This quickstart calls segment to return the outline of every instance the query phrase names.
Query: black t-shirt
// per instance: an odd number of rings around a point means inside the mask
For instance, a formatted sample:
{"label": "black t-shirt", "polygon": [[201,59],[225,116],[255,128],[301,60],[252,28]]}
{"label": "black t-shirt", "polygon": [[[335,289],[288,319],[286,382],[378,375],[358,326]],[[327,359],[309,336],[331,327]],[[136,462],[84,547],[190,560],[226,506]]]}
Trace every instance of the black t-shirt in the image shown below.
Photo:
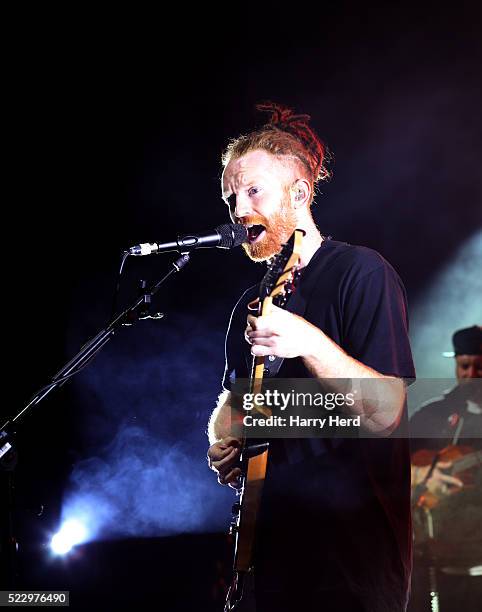
{"label": "black t-shirt", "polygon": [[441,450],[449,445],[472,446],[477,449],[482,449],[482,415],[480,407],[475,407],[471,411],[464,385],[458,385],[443,395],[443,397],[435,398],[424,404],[410,419],[411,449],[412,453],[420,449]]}
{"label": "black t-shirt", "polygon": [[[256,572],[267,589],[289,584],[304,588],[327,588],[336,583],[346,585],[364,601],[370,610],[403,610],[408,589],[411,561],[410,481],[408,440],[392,436],[387,438],[351,439],[300,439],[272,440],[268,473],[264,491],[255,562]],[[320,329],[352,357],[383,374],[411,379],[415,376],[408,336],[408,322],[405,290],[399,277],[387,261],[374,250],[326,239],[304,269],[296,292],[288,304],[288,310],[300,315]],[[234,308],[226,340],[226,364],[223,385],[228,390],[236,379],[249,377],[251,363],[250,348],[244,339],[248,303],[258,294],[254,286],[244,294]],[[310,376],[300,358],[284,360],[278,373],[280,377],[297,378]],[[407,424],[405,414],[401,426]]]}

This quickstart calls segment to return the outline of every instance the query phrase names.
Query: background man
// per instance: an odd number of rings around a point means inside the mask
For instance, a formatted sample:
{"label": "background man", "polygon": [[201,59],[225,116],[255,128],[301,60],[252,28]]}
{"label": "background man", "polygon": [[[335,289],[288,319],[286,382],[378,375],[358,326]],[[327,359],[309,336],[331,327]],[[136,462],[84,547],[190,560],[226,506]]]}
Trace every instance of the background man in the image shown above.
{"label": "background man", "polygon": [[[429,589],[426,568],[432,564],[438,568],[437,579],[440,595],[441,610],[456,610],[462,603],[466,611],[479,609],[482,598],[482,575],[475,576],[470,574],[482,574],[482,455],[476,451],[482,451],[482,383],[478,379],[482,378],[482,327],[475,325],[455,332],[452,338],[455,361],[455,372],[458,384],[442,397],[431,400],[415,413],[410,422],[412,462],[412,498],[416,509],[414,516],[416,550],[412,610],[423,610],[427,607]],[[433,527],[433,540],[429,541],[429,522]]]}
{"label": "background man", "polygon": [[275,308],[268,317],[247,316],[247,305],[257,294],[253,287],[240,298],[233,312],[226,342],[226,368],[223,383],[224,390],[209,424],[210,448],[207,455],[222,484],[234,484],[239,476],[240,441],[230,435],[230,389],[237,378],[248,378],[251,355],[284,357],[279,377],[291,378],[311,376],[326,379],[335,391],[338,378],[367,379],[393,382],[382,403],[355,404],[352,414],[359,415],[368,439],[273,440],[258,529],[254,562],[257,610],[340,610],[401,611],[405,609],[410,571],[411,538],[409,493],[410,487],[408,440],[396,437],[405,420],[405,389],[401,378],[415,376],[409,343],[405,290],[396,272],[377,252],[322,237],[314,222],[311,209],[316,182],[325,177],[325,148],[310,126],[306,115],[295,115],[288,109],[271,103],[260,108],[271,112],[270,123],[231,142],[223,157],[222,190],[233,221],[248,226],[249,242],[244,248],[253,261],[264,261],[275,255],[297,227],[306,232],[301,255],[302,275],[297,292],[296,313]]}

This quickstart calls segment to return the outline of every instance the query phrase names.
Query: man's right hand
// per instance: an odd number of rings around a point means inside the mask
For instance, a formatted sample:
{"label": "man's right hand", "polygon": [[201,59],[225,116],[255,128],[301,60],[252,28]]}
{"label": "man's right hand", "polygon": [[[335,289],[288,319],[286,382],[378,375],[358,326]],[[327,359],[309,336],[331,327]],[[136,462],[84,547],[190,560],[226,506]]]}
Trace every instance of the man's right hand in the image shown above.
{"label": "man's right hand", "polygon": [[234,488],[238,487],[241,474],[241,470],[238,465],[239,458],[241,451],[241,440],[234,437],[226,437],[213,444],[208,450],[207,457],[210,468],[218,474],[218,480],[220,484],[228,485]]}
{"label": "man's right hand", "polygon": [[[426,483],[427,488],[430,492],[439,497],[443,497],[451,494],[463,487],[463,483],[461,480],[442,471],[452,467],[452,462],[447,462],[439,461],[433,471]],[[425,466],[423,467],[416,467],[412,485],[413,486],[417,485],[423,482],[431,466]]]}

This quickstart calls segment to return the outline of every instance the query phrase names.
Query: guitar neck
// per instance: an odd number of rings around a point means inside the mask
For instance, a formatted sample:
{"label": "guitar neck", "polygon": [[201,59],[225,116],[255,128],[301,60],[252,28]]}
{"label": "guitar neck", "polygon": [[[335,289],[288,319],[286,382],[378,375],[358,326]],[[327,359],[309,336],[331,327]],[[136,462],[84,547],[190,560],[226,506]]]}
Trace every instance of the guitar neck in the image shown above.
{"label": "guitar neck", "polygon": [[[239,500],[232,525],[236,537],[235,542],[234,575],[228,595],[225,610],[235,610],[243,595],[243,578],[252,566],[252,555],[258,511],[260,506],[263,487],[267,469],[269,442],[257,440],[253,445],[244,436],[241,457],[243,473]],[[291,237],[271,263],[260,285],[259,300],[251,303],[248,307],[257,312],[258,316],[266,316],[271,312],[273,303],[278,307],[284,307],[289,296],[294,290],[299,276],[298,271],[301,249],[301,242],[305,232],[296,228]],[[250,393],[261,395],[265,368],[265,357],[254,356],[250,376]],[[271,417],[271,410],[263,405],[255,404],[253,411]]]}
{"label": "guitar neck", "polygon": [[[250,392],[253,394],[261,393],[263,381],[265,365],[265,357],[259,356],[254,356],[253,358],[251,375],[250,380]],[[260,316],[265,316],[270,313],[272,305],[272,298],[269,296],[264,298],[260,305],[259,312]],[[265,407],[257,407],[257,411],[269,416],[268,411]]]}
{"label": "guitar neck", "polygon": [[459,458],[453,461],[452,473],[457,473],[473,467],[477,465],[482,464],[482,451],[476,451]]}

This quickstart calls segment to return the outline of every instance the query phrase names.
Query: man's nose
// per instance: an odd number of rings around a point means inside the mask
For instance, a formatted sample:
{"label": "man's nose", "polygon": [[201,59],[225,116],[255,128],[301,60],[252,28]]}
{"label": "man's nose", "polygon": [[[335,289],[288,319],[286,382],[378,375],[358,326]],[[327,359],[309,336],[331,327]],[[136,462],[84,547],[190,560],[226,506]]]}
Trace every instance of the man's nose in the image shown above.
{"label": "man's nose", "polygon": [[468,370],[467,375],[468,378],[478,378],[478,371],[476,365],[474,364],[475,365],[471,365]]}
{"label": "man's nose", "polygon": [[236,203],[235,207],[234,212],[236,219],[241,219],[252,214],[252,209],[250,204],[249,199],[245,198],[239,195],[236,199]]}

